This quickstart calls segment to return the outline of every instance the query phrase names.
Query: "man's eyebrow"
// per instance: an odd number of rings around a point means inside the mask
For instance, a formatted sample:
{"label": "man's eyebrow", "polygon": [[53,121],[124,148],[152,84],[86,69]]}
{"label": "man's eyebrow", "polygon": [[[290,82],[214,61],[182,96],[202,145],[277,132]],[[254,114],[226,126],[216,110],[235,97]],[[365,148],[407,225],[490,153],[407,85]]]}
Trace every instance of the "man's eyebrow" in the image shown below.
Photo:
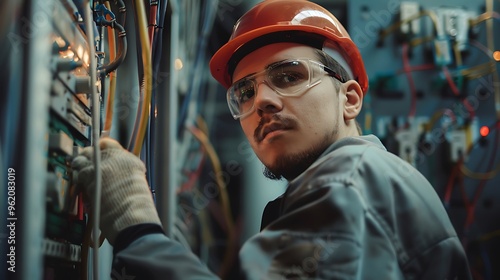
{"label": "man's eyebrow", "polygon": [[[267,65],[264,69],[263,71],[267,70],[273,67],[278,64],[283,63],[281,62],[285,61],[289,59],[285,59],[277,61],[276,61]],[[263,72],[261,71],[257,72],[255,72],[248,74],[245,76],[237,80],[238,81],[240,81],[252,76],[258,73]]]}
{"label": "man's eyebrow", "polygon": [[276,61],[266,66],[265,70],[266,68],[266,70],[275,66],[276,65],[281,63],[289,59],[284,59],[282,60]]}

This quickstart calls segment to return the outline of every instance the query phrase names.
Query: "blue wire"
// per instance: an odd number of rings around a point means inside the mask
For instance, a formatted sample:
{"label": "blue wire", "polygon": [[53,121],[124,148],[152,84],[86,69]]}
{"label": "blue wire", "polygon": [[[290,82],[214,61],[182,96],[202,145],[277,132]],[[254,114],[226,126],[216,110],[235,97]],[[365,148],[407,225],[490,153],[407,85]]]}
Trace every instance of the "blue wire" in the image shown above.
{"label": "blue wire", "polygon": [[483,261],[484,267],[484,279],[487,280],[491,280],[492,278],[492,266],[491,261],[485,248],[484,245],[481,245],[481,257]]}
{"label": "blue wire", "polygon": [[[195,79],[200,79],[204,69],[202,63],[205,59],[205,51],[207,43],[207,38],[211,29],[213,26],[213,21],[214,21],[217,8],[216,2],[209,2],[207,1],[203,7],[204,21],[202,26],[201,37],[199,41],[194,65],[195,73],[194,72]],[[199,94],[201,82],[194,82],[189,85],[188,91],[182,105],[177,126],[177,135],[180,136],[183,128],[183,124],[186,120],[188,106],[191,101],[192,96],[195,94]],[[197,112],[199,110],[200,104],[198,104]]]}
{"label": "blue wire", "polygon": [[[155,188],[154,176],[155,172],[154,157],[155,137],[156,119],[155,115],[156,105],[157,87],[153,87],[152,92],[151,103],[152,113],[148,119],[147,136],[146,142],[148,143],[147,147],[146,164],[148,175],[148,180],[153,193]],[[158,2],[159,8],[157,14],[158,23],[160,28],[155,29],[152,49],[153,57],[152,59],[153,63],[153,84],[157,85],[157,76],[160,65],[162,52],[163,28],[164,21],[167,9],[168,1],[163,0]]]}

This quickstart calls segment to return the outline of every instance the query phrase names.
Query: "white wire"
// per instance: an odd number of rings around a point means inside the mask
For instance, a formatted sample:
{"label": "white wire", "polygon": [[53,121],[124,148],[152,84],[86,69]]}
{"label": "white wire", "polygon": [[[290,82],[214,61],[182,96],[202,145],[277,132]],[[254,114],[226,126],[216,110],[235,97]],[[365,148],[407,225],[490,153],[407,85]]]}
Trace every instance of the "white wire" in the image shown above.
{"label": "white wire", "polygon": [[86,30],[89,46],[90,56],[90,63],[89,67],[90,71],[92,95],[91,93],[92,103],[92,140],[94,148],[95,185],[93,216],[93,267],[93,280],[99,280],[98,272],[99,232],[101,197],[101,154],[99,146],[100,119],[99,102],[99,95],[96,87],[97,69],[93,29],[93,19],[90,6],[90,0],[85,0],[85,8]]}

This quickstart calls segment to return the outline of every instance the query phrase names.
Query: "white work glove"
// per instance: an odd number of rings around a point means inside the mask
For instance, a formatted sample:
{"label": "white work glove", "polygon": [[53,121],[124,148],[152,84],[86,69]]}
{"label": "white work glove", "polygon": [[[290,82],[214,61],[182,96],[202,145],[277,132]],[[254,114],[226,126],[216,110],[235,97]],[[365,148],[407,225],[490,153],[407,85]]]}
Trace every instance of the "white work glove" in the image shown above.
{"label": "white work glove", "polygon": [[[100,222],[100,228],[102,232],[112,246],[118,234],[121,230],[134,225],[146,223],[152,223],[161,225],[145,175],[146,169],[143,163],[138,157],[126,150],[117,142],[109,138],[103,138],[99,143],[101,152],[102,188]],[[92,147],[86,147],[72,162],[72,167],[76,174],[76,186],[84,192],[91,207],[95,205],[94,199],[95,185],[95,171],[93,159],[94,156]]]}

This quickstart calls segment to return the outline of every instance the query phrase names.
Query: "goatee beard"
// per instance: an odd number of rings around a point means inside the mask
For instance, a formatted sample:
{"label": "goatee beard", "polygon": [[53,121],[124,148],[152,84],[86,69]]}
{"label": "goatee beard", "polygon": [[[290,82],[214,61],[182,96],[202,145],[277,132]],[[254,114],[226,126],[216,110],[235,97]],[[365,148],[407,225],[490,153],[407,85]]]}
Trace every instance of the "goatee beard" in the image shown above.
{"label": "goatee beard", "polygon": [[322,142],[321,142],[307,150],[302,152],[286,155],[277,159],[273,166],[265,166],[263,172],[264,176],[272,180],[280,180],[284,178],[290,181],[297,177],[302,173],[317,160],[322,153],[328,148],[330,144],[329,137],[325,136]]}

